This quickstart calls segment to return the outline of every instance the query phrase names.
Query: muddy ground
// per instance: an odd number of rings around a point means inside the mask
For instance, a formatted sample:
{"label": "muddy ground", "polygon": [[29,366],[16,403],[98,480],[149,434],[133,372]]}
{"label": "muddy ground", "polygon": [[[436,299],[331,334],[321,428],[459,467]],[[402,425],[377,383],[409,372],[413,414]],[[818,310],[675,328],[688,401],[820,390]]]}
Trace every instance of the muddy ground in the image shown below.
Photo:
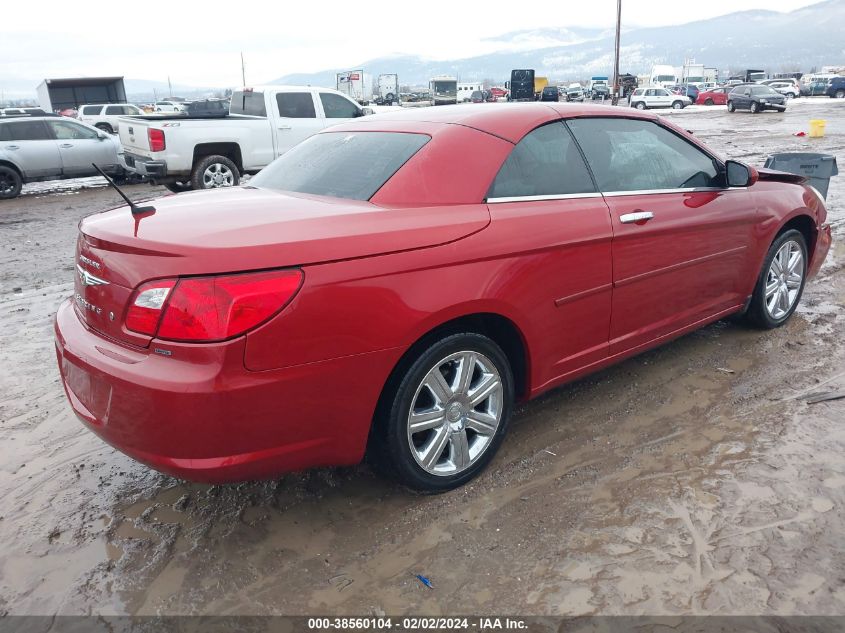
{"label": "muddy ground", "polygon": [[[83,429],[67,406],[56,369],[51,323],[57,304],[71,293],[76,225],[80,217],[115,205],[120,199],[96,180],[32,186],[17,200],[0,202],[0,613],[19,614],[614,614],[845,614],[845,400],[807,404],[808,394],[845,389],[845,245],[845,177],[833,182],[828,203],[838,242],[820,276],[808,286],[801,307],[786,328],[762,333],[723,321],[520,407],[501,453],[478,481],[442,496],[420,497],[375,476],[365,466],[292,474],[272,482],[224,486],[193,485],[154,472],[120,454]],[[821,100],[794,104],[786,114],[730,115],[722,108],[696,108],[669,114],[725,155],[759,164],[772,151],[821,151],[836,154],[845,167],[845,103]],[[813,118],[828,119],[828,137],[818,140],[794,137]],[[140,184],[129,188],[133,197],[160,191]],[[429,576],[434,589],[423,586],[413,575]]]}

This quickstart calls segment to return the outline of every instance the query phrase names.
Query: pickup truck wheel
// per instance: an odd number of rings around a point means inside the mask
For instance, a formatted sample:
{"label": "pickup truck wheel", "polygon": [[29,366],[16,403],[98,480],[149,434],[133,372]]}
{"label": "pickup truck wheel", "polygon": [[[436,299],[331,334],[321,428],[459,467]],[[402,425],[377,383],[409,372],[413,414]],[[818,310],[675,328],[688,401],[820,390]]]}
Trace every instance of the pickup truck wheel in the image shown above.
{"label": "pickup truck wheel", "polygon": [[15,170],[10,167],[0,165],[0,199],[11,199],[16,197],[20,194],[22,186],[22,180],[20,174]]}
{"label": "pickup truck wheel", "polygon": [[191,182],[170,182],[168,183],[164,183],[164,186],[170,191],[174,193],[179,193],[191,190]]}
{"label": "pickup truck wheel", "polygon": [[99,123],[95,125],[95,127],[101,130],[110,134],[111,134],[115,133],[111,125],[106,123]]}
{"label": "pickup truck wheel", "polygon": [[191,179],[191,185],[194,190],[238,186],[240,179],[240,175],[237,166],[229,158],[219,155],[211,155],[200,160],[194,167]]}

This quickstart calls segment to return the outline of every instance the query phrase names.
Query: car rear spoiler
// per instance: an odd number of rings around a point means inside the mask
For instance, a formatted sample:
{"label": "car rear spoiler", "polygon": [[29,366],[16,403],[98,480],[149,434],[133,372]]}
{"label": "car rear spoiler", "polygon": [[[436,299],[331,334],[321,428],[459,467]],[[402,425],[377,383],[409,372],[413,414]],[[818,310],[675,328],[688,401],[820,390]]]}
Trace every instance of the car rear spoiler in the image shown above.
{"label": "car rear spoiler", "polygon": [[756,167],[759,174],[759,180],[764,181],[772,181],[792,183],[800,184],[806,182],[806,177],[801,175],[765,168]]}

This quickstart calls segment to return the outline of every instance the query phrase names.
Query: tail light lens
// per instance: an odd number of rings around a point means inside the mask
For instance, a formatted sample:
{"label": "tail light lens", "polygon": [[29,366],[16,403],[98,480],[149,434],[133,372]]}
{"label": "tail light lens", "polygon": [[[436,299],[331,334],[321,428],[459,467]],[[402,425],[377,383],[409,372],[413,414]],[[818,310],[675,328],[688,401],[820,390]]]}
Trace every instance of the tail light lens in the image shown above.
{"label": "tail light lens", "polygon": [[193,342],[220,341],[240,335],[262,323],[285,307],[297,293],[302,283],[303,273],[296,268],[279,271],[152,281],[141,285],[134,294],[125,321],[127,329],[163,339]]}
{"label": "tail light lens", "polygon": [[150,151],[157,152],[164,151],[166,147],[165,136],[164,131],[162,130],[151,128],[147,129]]}

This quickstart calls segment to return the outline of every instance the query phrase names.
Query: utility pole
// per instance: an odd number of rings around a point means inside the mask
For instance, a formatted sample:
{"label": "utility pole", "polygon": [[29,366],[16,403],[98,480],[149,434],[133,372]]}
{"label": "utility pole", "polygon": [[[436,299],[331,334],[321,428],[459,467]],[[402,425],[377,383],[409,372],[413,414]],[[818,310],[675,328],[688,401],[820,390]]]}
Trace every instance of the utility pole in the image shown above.
{"label": "utility pole", "polygon": [[242,85],[246,87],[245,74],[245,70],[244,59],[242,51],[241,51],[240,55],[241,59],[242,73]]}
{"label": "utility pole", "polygon": [[613,97],[612,101],[613,105],[617,105],[619,98],[620,87],[619,82],[619,66],[620,46],[621,24],[621,0],[617,0],[617,16],[615,38],[614,74],[614,80]]}
{"label": "utility pole", "polygon": [[168,81],[169,97],[172,97],[173,95],[172,87],[171,82],[170,76],[168,74]]}

